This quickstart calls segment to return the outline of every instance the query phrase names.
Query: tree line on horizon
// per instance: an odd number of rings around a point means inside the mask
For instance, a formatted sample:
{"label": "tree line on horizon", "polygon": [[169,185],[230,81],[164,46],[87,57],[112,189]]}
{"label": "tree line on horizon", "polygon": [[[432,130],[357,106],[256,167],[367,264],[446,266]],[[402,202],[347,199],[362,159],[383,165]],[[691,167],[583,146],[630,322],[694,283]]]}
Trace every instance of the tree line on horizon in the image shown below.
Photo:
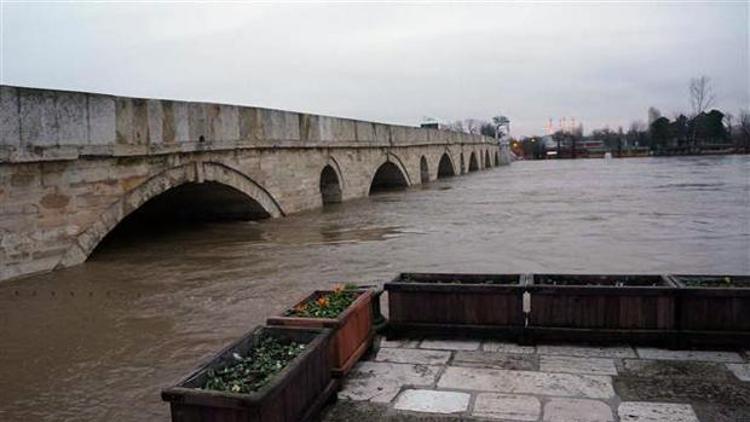
{"label": "tree line on horizon", "polygon": [[[563,145],[572,150],[586,141],[601,141],[606,149],[616,153],[625,150],[644,150],[656,155],[676,153],[698,153],[707,148],[726,147],[738,152],[750,153],[750,110],[742,109],[736,116],[713,107],[716,100],[710,78],[704,75],[690,80],[688,88],[691,113],[674,113],[672,120],[666,117],[655,107],[648,108],[648,123],[641,121],[633,121],[626,132],[621,126],[616,131],[607,127],[596,129],[584,137],[582,125],[569,130],[559,130],[550,135],[555,142],[559,151]],[[485,135],[494,137],[498,126],[480,119],[463,119],[444,125],[444,129]],[[541,158],[545,154],[543,141],[538,136],[511,140],[512,144],[517,146],[517,151],[528,157]],[[507,117],[501,116],[507,122],[504,127],[508,130],[510,121]],[[500,137],[506,135],[508,131],[501,131]]]}

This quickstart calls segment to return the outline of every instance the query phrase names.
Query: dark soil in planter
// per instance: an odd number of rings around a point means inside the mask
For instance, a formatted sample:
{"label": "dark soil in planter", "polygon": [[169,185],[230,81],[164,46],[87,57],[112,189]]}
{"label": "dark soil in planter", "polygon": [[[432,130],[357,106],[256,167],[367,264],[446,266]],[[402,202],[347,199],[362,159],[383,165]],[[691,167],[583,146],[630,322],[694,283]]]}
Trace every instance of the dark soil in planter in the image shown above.
{"label": "dark soil in planter", "polygon": [[392,282],[407,283],[422,283],[445,284],[478,284],[501,285],[514,285],[519,284],[520,274],[514,274],[489,275],[479,274],[427,274],[405,273]]}
{"label": "dark soil in planter", "polygon": [[233,353],[234,362],[222,368],[208,370],[206,382],[201,389],[241,393],[249,393],[257,390],[263,386],[305,349],[305,345],[290,341],[285,342],[267,335],[260,338],[256,346],[245,356]]}
{"label": "dark soil in planter", "polygon": [[720,288],[750,288],[750,276],[673,276],[686,287],[697,287]]}
{"label": "dark soil in planter", "polygon": [[628,275],[566,275],[534,274],[533,279],[535,285],[580,286],[642,287],[651,287],[668,286],[661,276]]}

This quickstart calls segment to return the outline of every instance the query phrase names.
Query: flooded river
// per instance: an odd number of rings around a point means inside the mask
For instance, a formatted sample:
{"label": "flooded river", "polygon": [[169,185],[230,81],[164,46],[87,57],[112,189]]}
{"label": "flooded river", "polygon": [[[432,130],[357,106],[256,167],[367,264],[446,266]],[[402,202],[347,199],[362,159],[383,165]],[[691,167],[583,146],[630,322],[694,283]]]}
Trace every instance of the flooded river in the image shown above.
{"label": "flooded river", "polygon": [[511,166],[483,171],[400,192],[389,193],[275,220],[208,224],[114,240],[101,249],[86,264],[58,272],[0,284],[0,421],[136,421],[168,419],[168,405],[160,401],[160,389],[184,374],[201,360],[313,289],[342,281],[368,282],[386,280],[399,271],[496,272],[703,272],[750,273],[750,156],[517,162]]}

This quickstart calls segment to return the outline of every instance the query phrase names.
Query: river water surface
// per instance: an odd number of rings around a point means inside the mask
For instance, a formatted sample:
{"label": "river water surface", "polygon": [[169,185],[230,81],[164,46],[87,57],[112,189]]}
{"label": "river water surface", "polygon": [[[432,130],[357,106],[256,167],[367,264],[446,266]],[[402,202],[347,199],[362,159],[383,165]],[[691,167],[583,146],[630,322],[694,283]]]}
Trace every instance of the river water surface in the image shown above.
{"label": "river water surface", "polygon": [[384,194],[274,220],[212,224],[118,239],[106,245],[82,266],[0,284],[0,421],[139,421],[168,419],[168,405],[160,401],[159,390],[182,376],[204,358],[314,289],[343,281],[365,282],[386,280],[399,271],[652,273],[675,272],[720,273],[750,273],[750,156],[717,157],[546,161],[524,162],[449,179],[406,191]]}

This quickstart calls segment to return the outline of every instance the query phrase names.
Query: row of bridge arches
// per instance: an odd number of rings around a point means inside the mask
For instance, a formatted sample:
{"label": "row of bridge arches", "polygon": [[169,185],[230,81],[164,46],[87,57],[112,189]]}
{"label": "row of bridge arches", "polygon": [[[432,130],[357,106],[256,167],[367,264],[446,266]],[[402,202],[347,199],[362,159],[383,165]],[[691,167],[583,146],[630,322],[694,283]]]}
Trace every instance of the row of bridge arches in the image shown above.
{"label": "row of bridge arches", "polygon": [[[97,222],[79,235],[72,251],[63,260],[84,260],[98,244],[107,244],[110,238],[133,232],[132,227],[160,228],[164,223],[226,220],[255,220],[284,215],[282,209],[269,192],[239,171],[218,163],[198,163],[186,164],[166,171],[154,177],[132,191],[126,193],[124,197],[100,216]],[[368,193],[406,188],[414,183],[401,159],[389,153],[387,159],[379,165],[372,175]],[[330,158],[320,171],[319,190],[323,205],[339,203],[345,198],[346,182],[336,161]],[[450,153],[446,151],[440,155],[435,174],[427,154],[419,156],[419,182],[428,183],[435,177],[439,179],[465,173],[464,153],[457,154],[461,165],[456,165]],[[488,150],[469,152],[468,171],[472,172],[483,168],[492,167],[500,162],[496,152],[494,164]],[[348,186],[354,190],[360,187]]]}
{"label": "row of bridge arches", "polygon": [[[389,159],[378,167],[373,176],[369,189],[369,194],[408,187],[410,183],[404,169],[399,160],[392,161]],[[320,190],[323,205],[341,202],[343,197],[340,176],[333,164],[326,164],[320,174]],[[465,173],[464,154],[460,152],[460,168],[456,169],[449,154],[445,152],[440,157],[436,175],[438,179],[455,176],[460,173]],[[493,167],[499,164],[499,154],[495,152],[494,163],[488,149],[481,152],[471,152],[469,156],[468,172],[473,172],[480,169],[479,161],[483,162],[481,168]],[[421,155],[419,163],[420,183],[425,184],[431,181],[430,167],[426,155]]]}

